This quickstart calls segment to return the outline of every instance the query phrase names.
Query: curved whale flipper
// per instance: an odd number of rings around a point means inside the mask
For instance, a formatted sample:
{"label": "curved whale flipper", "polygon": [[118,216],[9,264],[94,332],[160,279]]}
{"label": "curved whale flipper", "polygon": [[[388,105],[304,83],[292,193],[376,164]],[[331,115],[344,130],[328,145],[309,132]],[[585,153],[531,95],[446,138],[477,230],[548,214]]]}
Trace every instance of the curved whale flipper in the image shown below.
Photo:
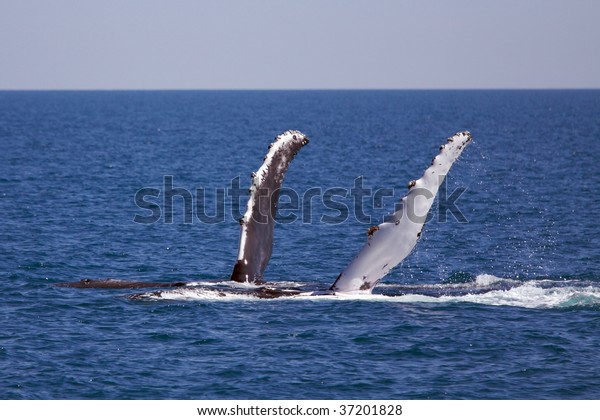
{"label": "curved whale flipper", "polygon": [[[264,162],[257,172],[252,174],[253,181],[250,190],[250,197],[248,201],[248,209],[240,221],[241,227],[241,233],[238,257],[230,279],[241,282],[260,282],[271,255],[273,241],[274,219],[280,191],[284,177],[290,163],[299,150],[309,142],[308,138],[299,131],[286,131],[275,138],[274,142],[269,146],[269,151],[265,157]],[[190,286],[191,282],[175,282],[171,283],[138,281],[114,279],[85,279],[78,282],[57,283],[56,286],[62,287],[98,289],[169,288]],[[265,289],[260,295],[275,297],[283,294]]]}
{"label": "curved whale flipper", "polygon": [[397,206],[397,210],[382,223],[369,229],[367,242],[351,263],[344,269],[330,288],[333,292],[351,292],[364,291],[370,293],[379,281],[393,268],[408,256],[416,244],[420,236],[430,209],[440,186],[451,167],[464,149],[472,140],[471,134],[467,132],[461,132],[448,139],[447,143],[440,147],[440,152],[434,159],[421,178],[408,184],[409,191]]}
{"label": "curved whale flipper", "polygon": [[286,172],[290,163],[299,150],[309,142],[308,138],[299,131],[286,131],[275,138],[274,142],[269,146],[269,151],[265,157],[264,162],[257,172],[252,174],[253,181],[250,190],[250,196],[248,201],[247,210],[240,222],[241,228],[238,256],[230,280],[241,282],[261,282],[264,271],[271,256],[273,244],[274,221],[281,186]]}

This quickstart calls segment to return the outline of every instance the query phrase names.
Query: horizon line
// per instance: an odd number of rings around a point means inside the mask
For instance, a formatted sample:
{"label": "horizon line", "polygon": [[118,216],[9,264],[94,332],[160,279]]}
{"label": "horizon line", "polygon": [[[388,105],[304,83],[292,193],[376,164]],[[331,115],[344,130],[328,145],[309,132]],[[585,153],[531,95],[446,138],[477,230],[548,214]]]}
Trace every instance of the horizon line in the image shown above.
{"label": "horizon line", "polygon": [[0,88],[0,92],[155,92],[159,91],[170,92],[182,91],[215,92],[238,92],[242,91],[253,92],[263,92],[270,91],[274,92],[305,91],[410,91],[581,91],[600,90],[600,87],[469,87],[455,88],[451,87],[449,88]]}

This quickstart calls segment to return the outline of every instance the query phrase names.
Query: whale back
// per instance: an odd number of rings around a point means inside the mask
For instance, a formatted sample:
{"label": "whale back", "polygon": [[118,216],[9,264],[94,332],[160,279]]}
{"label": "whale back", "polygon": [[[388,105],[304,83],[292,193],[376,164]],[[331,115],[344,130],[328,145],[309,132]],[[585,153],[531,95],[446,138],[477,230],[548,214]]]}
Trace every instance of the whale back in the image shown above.
{"label": "whale back", "polygon": [[470,133],[466,132],[461,132],[448,139],[446,143],[440,147],[440,153],[434,157],[431,164],[425,171],[421,178],[408,184],[409,191],[401,200],[396,207],[396,211],[387,217],[382,224],[369,228],[367,242],[356,256],[341,273],[333,284],[330,289],[336,292],[362,292],[370,293],[380,280],[393,268],[408,256],[418,242],[428,214],[439,188],[452,165],[457,159],[465,148],[472,140]]}
{"label": "whale back", "polygon": [[272,253],[275,218],[280,189],[283,183],[284,177],[290,163],[301,148],[309,142],[308,138],[299,131],[286,131],[275,138],[269,149],[263,163],[256,173],[252,173],[252,183],[246,212],[240,221],[241,229],[238,256],[231,275],[232,281],[260,283]]}

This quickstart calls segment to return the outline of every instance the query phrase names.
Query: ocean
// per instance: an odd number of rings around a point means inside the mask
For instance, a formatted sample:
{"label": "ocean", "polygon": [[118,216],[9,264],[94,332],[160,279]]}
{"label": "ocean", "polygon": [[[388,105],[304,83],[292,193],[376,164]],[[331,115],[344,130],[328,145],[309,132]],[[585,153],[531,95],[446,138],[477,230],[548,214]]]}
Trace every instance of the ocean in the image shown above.
{"label": "ocean", "polygon": [[[600,211],[597,188],[600,184],[600,90],[459,91],[0,91],[0,323],[0,399],[600,399]],[[237,219],[245,210],[246,190],[273,137],[288,129],[300,130],[311,139],[291,164],[285,180],[272,257],[264,279],[291,287],[327,289],[366,241],[368,226],[380,224],[406,191],[408,181],[419,178],[446,138],[459,131],[469,130],[475,139],[452,168],[415,250],[368,296],[303,296],[263,299],[243,294],[210,293],[201,287],[206,280],[226,285],[237,255],[240,228]],[[139,290],[57,288],[56,283],[111,278],[161,282],[192,281],[199,286],[131,299]],[[177,192],[171,203],[163,200],[167,189]],[[358,199],[354,192],[359,188],[366,193]],[[140,203],[139,196],[155,191]]]}

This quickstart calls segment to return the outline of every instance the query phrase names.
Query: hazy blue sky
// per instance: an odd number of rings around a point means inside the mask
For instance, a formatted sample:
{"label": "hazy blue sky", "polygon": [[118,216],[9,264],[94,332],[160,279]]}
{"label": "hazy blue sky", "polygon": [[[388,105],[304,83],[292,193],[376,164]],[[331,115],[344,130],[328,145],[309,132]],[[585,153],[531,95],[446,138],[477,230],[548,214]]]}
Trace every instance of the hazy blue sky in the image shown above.
{"label": "hazy blue sky", "polygon": [[600,0],[446,0],[348,1],[336,0],[271,1],[135,0],[0,0],[0,89],[103,89],[378,88],[600,88]]}

